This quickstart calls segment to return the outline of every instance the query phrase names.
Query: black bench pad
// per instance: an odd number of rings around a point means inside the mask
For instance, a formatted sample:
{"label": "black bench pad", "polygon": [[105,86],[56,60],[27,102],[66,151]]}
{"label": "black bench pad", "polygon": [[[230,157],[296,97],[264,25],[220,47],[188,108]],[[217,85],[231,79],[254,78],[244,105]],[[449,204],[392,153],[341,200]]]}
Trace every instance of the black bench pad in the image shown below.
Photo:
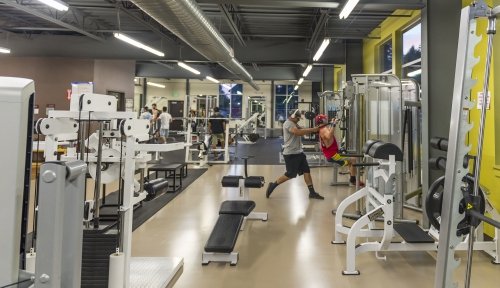
{"label": "black bench pad", "polygon": [[220,215],[224,214],[237,215],[248,216],[253,209],[254,209],[256,205],[254,201],[244,200],[238,200],[236,201],[226,201],[222,202],[219,212]]}
{"label": "black bench pad", "polygon": [[214,227],[206,244],[204,249],[206,252],[221,253],[231,253],[233,250],[237,240],[238,236],[244,217],[243,215],[221,214],[218,219]]}
{"label": "black bench pad", "polygon": [[250,176],[246,178],[245,177],[244,186],[248,188],[260,188],[264,186],[265,180],[264,182],[264,177],[260,176]]}
{"label": "black bench pad", "polygon": [[411,243],[434,243],[435,241],[429,234],[420,228],[417,224],[413,223],[398,223],[394,225],[394,229],[406,242]]}
{"label": "black bench pad", "polygon": [[227,175],[229,176],[223,176],[223,177],[221,181],[222,187],[239,187],[239,180],[244,178],[241,176]]}

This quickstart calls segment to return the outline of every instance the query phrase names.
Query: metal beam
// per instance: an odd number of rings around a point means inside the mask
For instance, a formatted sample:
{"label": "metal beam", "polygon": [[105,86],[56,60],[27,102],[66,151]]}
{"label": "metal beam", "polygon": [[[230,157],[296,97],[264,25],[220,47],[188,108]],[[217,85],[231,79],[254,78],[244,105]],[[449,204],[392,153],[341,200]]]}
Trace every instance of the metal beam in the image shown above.
{"label": "metal beam", "polygon": [[361,0],[357,8],[365,11],[368,10],[393,10],[400,9],[415,10],[424,9],[425,5],[422,0],[407,0],[403,1],[399,0]]}
{"label": "metal beam", "polygon": [[48,15],[31,8],[27,7],[28,6],[18,4],[14,2],[6,0],[0,0],[0,2],[8,6],[13,7],[17,9],[38,17],[55,24],[64,27],[73,31],[89,37],[96,40],[103,42],[105,41],[105,39],[82,29],[54,18]]}
{"label": "metal beam", "polygon": [[328,11],[319,11],[320,15],[315,19],[316,24],[313,31],[311,38],[307,46],[308,49],[312,49],[313,45],[315,44],[318,37],[321,31],[323,31],[325,24],[328,20]]}
{"label": "metal beam", "polygon": [[158,60],[153,60],[155,61],[151,61],[154,63],[162,66],[167,68],[171,70],[174,70],[174,65],[164,63]]}
{"label": "metal beam", "polygon": [[118,6],[119,11],[124,13],[131,18],[136,21],[145,26],[149,28],[155,33],[160,36],[170,40],[175,43],[178,43],[178,38],[172,35],[167,34],[160,29],[161,28],[156,27],[151,23],[139,17],[126,9],[119,7]]}
{"label": "metal beam", "polygon": [[287,7],[310,8],[337,8],[339,5],[339,3],[328,0],[304,1],[306,0],[198,0],[197,3],[222,4],[247,5],[271,6],[280,7]]}
{"label": "metal beam", "polygon": [[242,46],[246,47],[246,44],[241,34],[237,25],[234,21],[231,14],[228,9],[227,10],[226,4],[220,4],[219,7],[230,28],[236,37],[238,41]]}

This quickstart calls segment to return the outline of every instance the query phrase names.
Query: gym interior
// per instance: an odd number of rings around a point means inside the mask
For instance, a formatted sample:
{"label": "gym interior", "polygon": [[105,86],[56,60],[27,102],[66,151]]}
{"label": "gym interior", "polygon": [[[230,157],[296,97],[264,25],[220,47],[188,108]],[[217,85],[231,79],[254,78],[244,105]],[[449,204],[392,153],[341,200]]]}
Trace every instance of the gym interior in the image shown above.
{"label": "gym interior", "polygon": [[[189,287],[381,287],[498,287],[500,268],[500,142],[500,113],[495,112],[500,66],[500,38],[497,34],[500,0],[431,1],[427,0],[177,0],[0,0],[0,131],[2,200],[0,204],[0,287]],[[337,148],[334,162],[324,151],[323,128],[331,129]],[[291,141],[300,146],[295,153],[307,160],[309,171],[290,162]]]}

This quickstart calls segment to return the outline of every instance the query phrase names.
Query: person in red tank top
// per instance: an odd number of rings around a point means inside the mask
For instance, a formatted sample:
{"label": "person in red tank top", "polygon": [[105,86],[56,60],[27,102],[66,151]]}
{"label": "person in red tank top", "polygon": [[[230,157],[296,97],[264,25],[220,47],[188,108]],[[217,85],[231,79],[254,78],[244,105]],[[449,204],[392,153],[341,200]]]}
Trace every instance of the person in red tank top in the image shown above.
{"label": "person in red tank top", "polygon": [[[351,185],[356,185],[356,171],[352,163],[355,163],[355,158],[349,158],[343,157],[338,153],[339,151],[338,144],[334,134],[335,130],[335,126],[336,122],[330,122],[330,125],[324,126],[319,130],[320,146],[323,153],[328,162],[332,162],[339,166],[349,166],[350,180]],[[318,114],[315,118],[315,125],[327,124],[329,121],[327,116],[323,114]],[[363,182],[359,181],[360,186],[364,186]]]}

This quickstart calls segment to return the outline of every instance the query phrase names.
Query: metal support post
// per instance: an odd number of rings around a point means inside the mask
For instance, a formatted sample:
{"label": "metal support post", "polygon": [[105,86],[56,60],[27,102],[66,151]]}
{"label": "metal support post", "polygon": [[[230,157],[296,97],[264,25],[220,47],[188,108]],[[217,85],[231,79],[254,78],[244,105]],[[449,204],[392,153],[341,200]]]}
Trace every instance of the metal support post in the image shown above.
{"label": "metal support post", "polygon": [[66,163],[54,162],[46,163],[42,165],[40,176],[40,189],[37,231],[38,230],[35,287],[40,288],[80,287],[81,273],[83,227],[82,223],[83,211],[83,193],[86,170],[86,164],[81,160]]}

